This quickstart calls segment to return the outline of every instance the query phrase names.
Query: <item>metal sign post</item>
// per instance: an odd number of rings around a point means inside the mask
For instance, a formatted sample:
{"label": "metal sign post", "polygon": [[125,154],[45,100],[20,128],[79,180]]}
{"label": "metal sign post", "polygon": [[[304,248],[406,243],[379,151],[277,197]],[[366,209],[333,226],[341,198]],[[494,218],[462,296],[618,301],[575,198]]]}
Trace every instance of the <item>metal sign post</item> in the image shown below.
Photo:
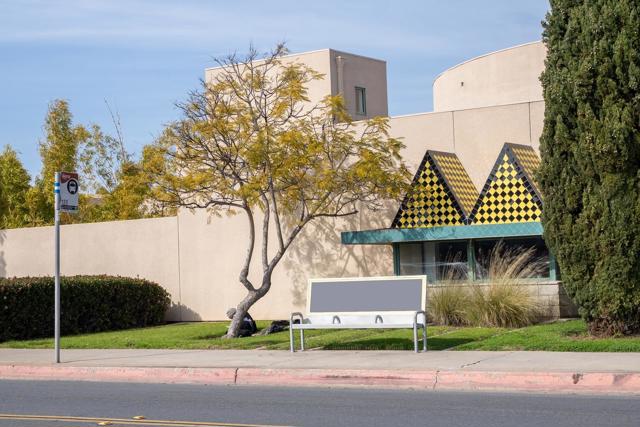
{"label": "metal sign post", "polygon": [[54,331],[55,362],[60,364],[60,252],[60,213],[59,209],[60,203],[60,174],[58,171],[55,175],[54,193],[55,203],[54,221],[55,235],[55,295],[54,299],[55,313]]}
{"label": "metal sign post", "polygon": [[60,285],[60,212],[65,212],[76,213],[78,209],[79,190],[78,177],[78,173],[58,172],[55,175],[54,192],[54,218],[55,240],[55,273],[54,286],[55,288],[54,319],[55,362],[60,364],[60,314],[61,310]]}

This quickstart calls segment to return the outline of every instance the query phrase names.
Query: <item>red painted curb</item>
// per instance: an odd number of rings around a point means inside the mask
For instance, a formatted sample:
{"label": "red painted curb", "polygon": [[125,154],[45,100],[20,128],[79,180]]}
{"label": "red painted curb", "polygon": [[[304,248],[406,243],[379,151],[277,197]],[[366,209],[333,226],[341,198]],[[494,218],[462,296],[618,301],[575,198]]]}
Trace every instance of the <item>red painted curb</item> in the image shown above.
{"label": "red painted curb", "polygon": [[0,365],[0,379],[54,380],[89,381],[155,383],[218,384],[234,384],[237,370],[233,368],[162,368],[140,367],[83,367],[43,365],[38,366],[22,365]]}
{"label": "red painted curb", "polygon": [[313,386],[347,386],[370,387],[401,388],[412,388],[433,389],[437,375],[437,371],[412,371],[390,370],[355,370],[333,369],[276,369],[242,368],[238,370],[237,384],[270,385]]}
{"label": "red painted curb", "polygon": [[439,371],[437,388],[445,390],[506,390],[540,392],[600,393],[633,394],[640,394],[640,373],[606,373],[534,372],[491,372],[469,371]]}
{"label": "red painted curb", "polygon": [[433,370],[417,371],[383,370],[306,369],[221,368],[185,368],[117,367],[87,367],[44,365],[0,365],[0,379],[94,381],[144,383],[176,383],[193,384],[242,385],[340,387],[365,387],[399,389],[417,389],[474,391],[472,390],[571,393],[640,394],[640,373],[605,373],[534,372],[437,371]]}

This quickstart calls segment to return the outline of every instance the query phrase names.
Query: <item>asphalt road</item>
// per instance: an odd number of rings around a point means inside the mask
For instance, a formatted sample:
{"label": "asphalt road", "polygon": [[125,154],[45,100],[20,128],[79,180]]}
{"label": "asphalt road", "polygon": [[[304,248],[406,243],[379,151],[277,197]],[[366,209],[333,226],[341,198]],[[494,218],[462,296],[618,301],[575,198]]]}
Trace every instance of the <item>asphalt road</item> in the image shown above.
{"label": "asphalt road", "polygon": [[[219,426],[249,424],[264,426],[282,425],[299,426],[444,426],[448,427],[491,426],[554,426],[640,427],[640,397],[628,397],[508,394],[362,390],[350,389],[265,388],[242,386],[207,386],[72,382],[0,381],[0,426],[35,426],[39,427],[68,426],[93,426],[102,421],[110,421],[113,426],[128,425],[149,425],[152,420],[163,420],[152,425],[176,426],[177,421],[194,421]],[[145,420],[133,421],[132,416],[144,415]],[[47,416],[52,418],[35,419],[30,416]],[[88,417],[84,421],[69,417]],[[18,419],[16,413],[29,416]]]}

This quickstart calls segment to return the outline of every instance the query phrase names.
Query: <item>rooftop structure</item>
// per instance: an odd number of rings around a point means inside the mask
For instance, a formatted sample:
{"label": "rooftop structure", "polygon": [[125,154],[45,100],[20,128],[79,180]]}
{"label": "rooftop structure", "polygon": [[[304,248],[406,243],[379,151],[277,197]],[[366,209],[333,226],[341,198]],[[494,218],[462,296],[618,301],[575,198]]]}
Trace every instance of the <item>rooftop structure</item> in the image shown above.
{"label": "rooftop structure", "polygon": [[[307,87],[310,105],[316,105],[327,95],[342,95],[345,101],[348,113],[356,120],[363,120],[378,116],[388,116],[386,65],[385,61],[330,49],[323,49],[303,53],[287,55],[281,58],[284,64],[301,63],[324,75],[323,79],[311,82]],[[205,70],[205,81],[210,81],[220,69],[220,67],[213,67]]]}

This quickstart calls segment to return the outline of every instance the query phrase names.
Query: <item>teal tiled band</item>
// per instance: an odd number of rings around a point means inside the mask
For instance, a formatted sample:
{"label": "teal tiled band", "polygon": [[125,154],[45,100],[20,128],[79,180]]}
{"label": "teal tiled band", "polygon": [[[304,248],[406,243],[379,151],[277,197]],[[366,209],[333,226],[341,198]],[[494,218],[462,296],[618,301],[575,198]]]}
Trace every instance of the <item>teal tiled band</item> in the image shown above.
{"label": "teal tiled band", "polygon": [[492,238],[534,236],[542,236],[543,228],[540,222],[525,222],[527,223],[470,225],[399,229],[399,228],[341,232],[341,240],[343,244],[351,245],[362,244],[386,244],[406,242],[452,240],[458,240],[482,238]]}

